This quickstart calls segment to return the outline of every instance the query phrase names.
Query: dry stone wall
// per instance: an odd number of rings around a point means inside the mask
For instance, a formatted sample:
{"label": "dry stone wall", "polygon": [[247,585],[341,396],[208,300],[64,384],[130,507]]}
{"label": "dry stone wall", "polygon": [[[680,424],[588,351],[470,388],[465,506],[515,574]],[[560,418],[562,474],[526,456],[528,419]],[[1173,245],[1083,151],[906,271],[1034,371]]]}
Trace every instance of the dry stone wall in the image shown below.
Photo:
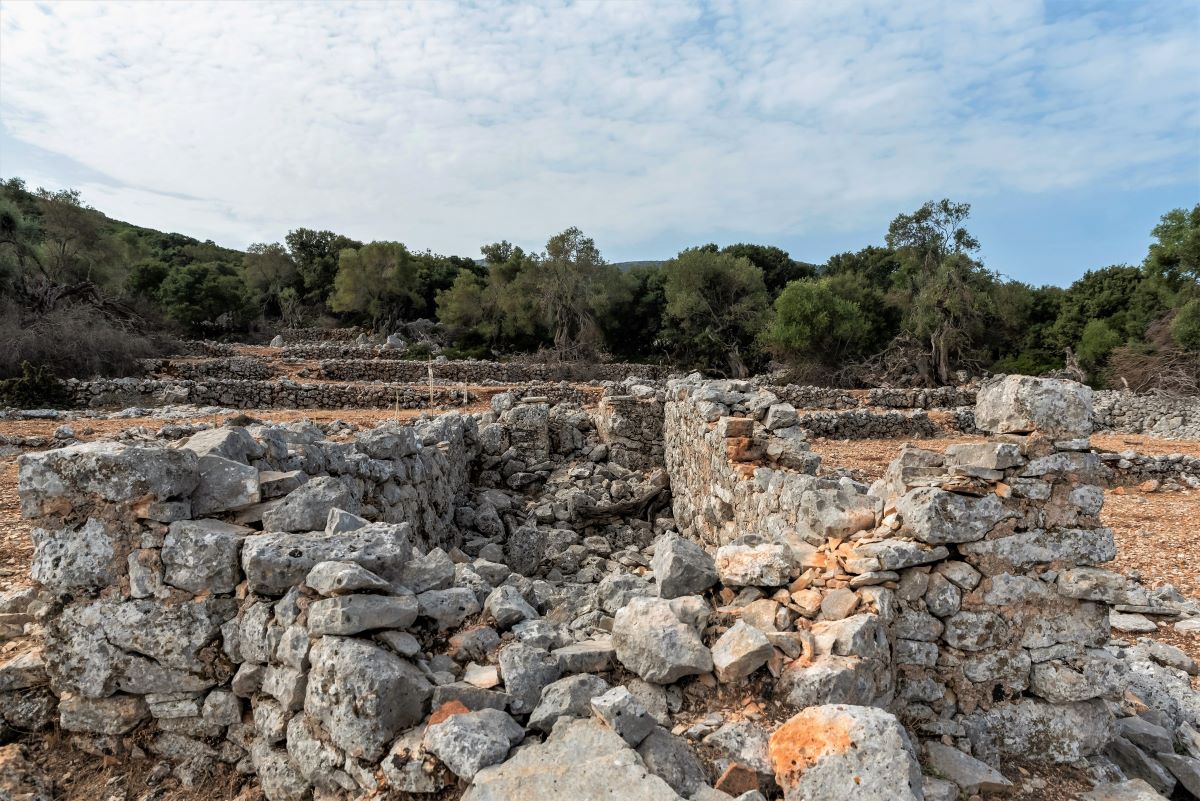
{"label": "dry stone wall", "polygon": [[1188,439],[1200,439],[1200,397],[1175,396],[1114,391],[1100,391],[1095,394],[1094,423],[1097,430],[1109,430],[1130,433],[1143,433],[1167,438]]}
{"label": "dry stone wall", "polygon": [[513,363],[466,360],[442,360],[431,362],[419,360],[359,359],[323,359],[319,366],[319,377],[331,380],[410,382],[428,381],[431,367],[435,381],[477,384],[487,382],[512,383],[571,381],[623,381],[633,374],[651,380],[666,376],[666,369],[661,366],[617,363]]}
{"label": "dry stone wall", "polygon": [[[87,408],[134,406],[157,406],[167,404],[219,405],[234,408],[317,408],[338,409],[367,408],[427,408],[430,402],[429,389],[411,385],[376,385],[321,383],[306,384],[283,380],[245,380],[212,378],[203,380],[118,378],[120,379],[68,380],[65,386],[70,405]],[[464,389],[434,387],[433,399],[434,405],[464,405],[474,400],[476,395]]]}
{"label": "dry stone wall", "polygon": [[[775,690],[796,705],[845,704],[880,706],[894,711],[911,732],[956,746],[953,758],[930,746],[928,757],[963,765],[976,758],[996,767],[1013,758],[1072,763],[1095,754],[1120,755],[1131,776],[1155,758],[1118,733],[1141,723],[1121,701],[1133,680],[1142,699],[1157,694],[1146,685],[1161,681],[1171,698],[1152,701],[1168,728],[1200,723],[1200,697],[1143,649],[1109,644],[1109,609],[1177,615],[1180,609],[1101,566],[1116,556],[1112,532],[1100,524],[1105,469],[1101,457],[1089,450],[1093,392],[1070,382],[1011,377],[981,386],[974,417],[993,435],[985,442],[953,446],[944,454],[907,446],[869,493],[847,481],[833,482],[812,476],[816,463],[785,468],[774,462],[772,445],[796,422],[793,408],[737,382],[672,383],[666,413],[666,457],[679,529],[714,547],[723,581],[749,564],[761,565],[777,542],[803,571],[777,599],[815,622],[808,627],[813,657],[784,668]],[[1160,789],[1168,793],[1176,780],[1163,768]]]}
{"label": "dry stone wall", "polygon": [[[610,387],[597,412],[516,391],[496,395],[488,412],[379,427],[339,442],[304,424],[204,429],[171,446],[139,441],[83,444],[21,457],[22,511],[34,524],[34,591],[0,596],[0,637],[16,616],[44,627],[44,650],[0,663],[0,721],[52,716],[80,747],[125,758],[136,746],[170,764],[176,780],[196,785],[219,762],[254,777],[269,801],[454,793],[456,781],[471,801],[524,801],[531,793],[578,801],[617,791],[647,801],[946,799],[1010,786],[995,768],[1013,759],[1079,763],[1145,779],[1166,796],[1189,775],[1183,751],[1200,742],[1200,699],[1188,685],[1186,657],[1156,645],[1109,641],[1110,612],[1200,617],[1200,605],[1164,588],[1150,591],[1100,567],[1114,555],[1112,533],[1100,526],[1102,458],[1088,449],[1091,391],[1066,382],[1012,378],[982,386],[974,417],[992,438],[936,452],[906,447],[875,486],[821,476],[795,407],[749,382],[674,380],[664,390],[636,382]],[[771,717],[723,709],[721,686],[759,694]]]}
{"label": "dry stone wall", "polygon": [[607,387],[599,402],[594,416],[599,438],[608,448],[608,459],[630,469],[643,470],[664,465],[664,440],[663,433],[665,392],[652,386],[633,383]]}

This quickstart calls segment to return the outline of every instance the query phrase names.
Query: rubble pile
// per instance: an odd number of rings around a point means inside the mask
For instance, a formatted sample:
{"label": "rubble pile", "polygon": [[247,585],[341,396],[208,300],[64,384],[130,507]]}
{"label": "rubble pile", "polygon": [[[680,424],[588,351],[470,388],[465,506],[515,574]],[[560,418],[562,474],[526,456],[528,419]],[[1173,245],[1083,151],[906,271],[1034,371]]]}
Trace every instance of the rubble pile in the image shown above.
{"label": "rubble pile", "polygon": [[[339,442],[307,424],[230,426],[180,433],[178,439],[84,443],[20,457],[21,509],[33,523],[35,588],[0,595],[0,637],[28,643],[0,666],[0,734],[56,726],[88,753],[157,763],[156,782],[197,786],[219,770],[242,772],[272,801],[424,795],[490,801],[627,797],[647,801],[944,799],[1010,787],[998,769],[1010,758],[1075,763],[1112,782],[1141,779],[1164,795],[1194,780],[1200,752],[1200,705],[1187,680],[1197,665],[1160,642],[1109,640],[1108,621],[1137,629],[1139,614],[1196,624],[1200,608],[1176,593],[1146,590],[1098,566],[1112,557],[1112,537],[1099,523],[1101,459],[1088,450],[1090,391],[1069,383],[1010,378],[981,388],[976,417],[994,437],[941,454],[907,447],[875,486],[823,475],[794,406],[748,382],[685,380],[660,385],[631,381],[609,387],[596,412],[528,393],[497,394],[487,412],[380,426]],[[21,751],[9,748],[0,757],[22,770],[21,786],[39,786]]]}

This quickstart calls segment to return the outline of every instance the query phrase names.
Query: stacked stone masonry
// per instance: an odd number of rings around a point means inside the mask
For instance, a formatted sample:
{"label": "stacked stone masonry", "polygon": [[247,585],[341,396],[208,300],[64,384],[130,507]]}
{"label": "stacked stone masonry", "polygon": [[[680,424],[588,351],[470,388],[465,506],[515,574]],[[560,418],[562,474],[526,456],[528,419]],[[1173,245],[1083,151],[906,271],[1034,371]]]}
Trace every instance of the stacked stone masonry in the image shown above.
{"label": "stacked stone masonry", "polygon": [[[202,380],[117,378],[86,380],[71,379],[64,383],[69,404],[76,407],[89,408],[182,404],[209,405],[251,409],[278,408],[305,409],[400,408],[404,409],[427,408],[430,404],[430,389],[417,385],[298,383],[287,380],[251,380],[208,378]],[[465,389],[434,386],[433,405],[464,405],[475,399],[475,395]]]}
{"label": "stacked stone masonry", "polygon": [[[1110,612],[1200,617],[1200,605],[1164,590],[1152,592],[1101,567],[1114,556],[1112,533],[1099,524],[1104,459],[1089,449],[1092,392],[1069,382],[1008,378],[980,387],[974,417],[991,438],[940,453],[906,446],[874,486],[823,474],[795,406],[749,382],[681,380],[662,386],[633,381],[609,387],[595,411],[521,391],[497,394],[487,412],[384,425],[339,442],[304,424],[210,428],[175,442],[98,442],[24,455],[19,463],[22,510],[33,526],[35,591],[0,598],[0,613],[38,621],[45,631],[42,650],[0,666],[0,716],[10,723],[54,714],[60,729],[91,750],[126,757],[135,739],[187,784],[222,762],[256,778],[269,801],[435,795],[459,785],[468,801],[624,796],[649,801],[945,799],[1009,786],[997,770],[1013,758],[1110,766],[1169,795],[1200,755],[1200,706],[1178,654],[1108,640]],[[790,719],[781,726],[705,708],[721,685],[761,689]]]}

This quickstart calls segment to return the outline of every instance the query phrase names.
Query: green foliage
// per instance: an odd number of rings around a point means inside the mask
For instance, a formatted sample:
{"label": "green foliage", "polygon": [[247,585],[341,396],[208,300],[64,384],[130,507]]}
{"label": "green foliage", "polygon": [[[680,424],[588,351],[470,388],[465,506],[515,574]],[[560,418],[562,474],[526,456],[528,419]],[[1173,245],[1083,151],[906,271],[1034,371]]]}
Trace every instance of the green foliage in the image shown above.
{"label": "green foliage", "polygon": [[1102,365],[1113,350],[1122,344],[1122,338],[1120,334],[1112,329],[1106,321],[1097,319],[1088,322],[1084,329],[1077,347],[1077,354],[1080,364],[1085,370],[1094,371]]}
{"label": "green foliage", "polygon": [[714,371],[733,377],[745,377],[749,372],[749,361],[753,361],[753,341],[769,318],[769,298],[763,279],[762,270],[748,260],[702,247],[685,250],[664,265],[664,335],[678,361],[684,364]]}
{"label": "green foliage", "polygon": [[228,264],[205,262],[195,262],[171,272],[158,288],[160,301],[167,316],[194,333],[218,333],[236,330],[244,325],[251,302],[239,270]]}
{"label": "green foliage", "polygon": [[1200,351],[1200,299],[1193,299],[1181,307],[1175,316],[1171,324],[1171,336],[1175,343],[1181,348],[1188,351]]}
{"label": "green foliage", "polygon": [[332,295],[329,299],[329,306],[333,311],[368,317],[376,327],[382,320],[393,321],[408,319],[408,314],[417,303],[419,296],[416,291],[418,265],[405,246],[398,242],[373,242],[356,249],[346,249],[341,252]]}
{"label": "green foliage", "polygon": [[31,408],[37,406],[59,406],[65,395],[63,384],[46,365],[35,366],[28,361],[23,361],[21,365],[21,376],[0,380],[0,403],[25,408]]}
{"label": "green foliage", "polygon": [[1081,340],[1085,326],[1092,320],[1104,320],[1110,329],[1126,338],[1142,337],[1149,322],[1166,309],[1152,286],[1148,286],[1145,274],[1138,268],[1125,265],[1120,265],[1087,272],[1064,292],[1058,317],[1048,333],[1057,348],[1073,347]]}
{"label": "green foliage", "polygon": [[1200,203],[1189,210],[1175,209],[1162,216],[1160,224],[1153,229],[1152,234],[1157,241],[1151,244],[1144,265],[1147,274],[1161,279],[1174,289],[1179,289],[1190,282],[1189,290],[1194,293],[1196,289],[1196,282],[1200,282]]}
{"label": "green foliage", "polygon": [[318,231],[305,228],[298,228],[288,233],[285,240],[289,252],[295,264],[300,280],[300,288],[304,301],[315,304],[324,304],[334,289],[334,282],[339,267],[340,255],[343,250],[361,248],[363,243],[327,230]]}
{"label": "green foliage", "polygon": [[768,291],[772,296],[776,295],[789,283],[796,280],[813,277],[816,273],[816,266],[793,260],[787,252],[777,247],[742,243],[724,247],[721,252],[737,258],[746,258],[755,266],[762,270],[764,283]]}
{"label": "green foliage", "polygon": [[843,296],[835,286],[833,277],[811,279],[795,281],[787,285],[774,303],[775,316],[763,335],[764,344],[777,358],[790,364],[817,363],[828,368],[837,366],[847,359],[864,355],[873,338],[873,327],[867,312],[857,303]]}
{"label": "green foliage", "polygon": [[246,285],[256,304],[266,315],[281,316],[281,294],[291,289],[293,298],[297,296],[297,290],[302,288],[295,262],[284,246],[278,243],[256,243],[249,246],[243,260],[243,274]]}

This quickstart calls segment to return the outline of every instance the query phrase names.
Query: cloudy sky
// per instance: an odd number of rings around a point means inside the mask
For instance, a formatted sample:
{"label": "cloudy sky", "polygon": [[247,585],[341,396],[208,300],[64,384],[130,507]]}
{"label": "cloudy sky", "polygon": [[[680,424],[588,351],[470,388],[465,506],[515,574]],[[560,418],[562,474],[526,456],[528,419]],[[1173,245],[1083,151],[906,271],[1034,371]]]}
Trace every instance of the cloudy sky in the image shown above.
{"label": "cloudy sky", "polygon": [[1033,283],[1067,283],[1088,268],[1140,260],[1159,215],[1200,200],[1200,6],[1197,0],[1071,2],[926,0],[738,2],[453,3],[428,0],[416,3],[0,3],[0,173],[51,188],[78,187],[86,201],[112,216],[233,246],[280,239],[294,226],[329,228],[362,239],[397,239],[413,248],[475,256],[480,244],[504,238],[537,249],[551,233],[578,224],[612,261],[663,258],[692,243],[748,241],[777,244],[806,261],[881,241],[889,219],[934,197],[968,201],[989,267]]}

